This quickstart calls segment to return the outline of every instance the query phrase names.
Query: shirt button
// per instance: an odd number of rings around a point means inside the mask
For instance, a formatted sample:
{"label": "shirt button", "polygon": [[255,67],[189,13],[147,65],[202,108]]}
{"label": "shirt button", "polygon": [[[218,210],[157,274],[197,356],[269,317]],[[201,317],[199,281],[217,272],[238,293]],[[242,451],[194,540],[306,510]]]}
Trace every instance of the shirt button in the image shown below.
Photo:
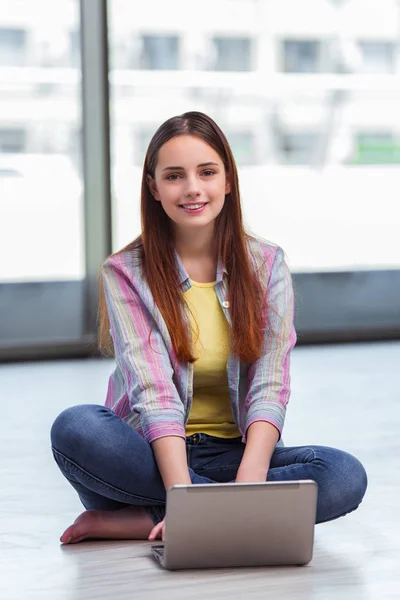
{"label": "shirt button", "polygon": [[228,301],[224,301],[222,304],[224,308],[229,308],[230,306],[230,302]]}

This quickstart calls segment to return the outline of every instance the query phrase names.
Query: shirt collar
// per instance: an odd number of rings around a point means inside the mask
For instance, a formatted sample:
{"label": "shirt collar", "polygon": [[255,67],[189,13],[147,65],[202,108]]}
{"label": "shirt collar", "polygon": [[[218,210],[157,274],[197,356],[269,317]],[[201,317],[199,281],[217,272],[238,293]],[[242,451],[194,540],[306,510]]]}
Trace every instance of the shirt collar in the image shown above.
{"label": "shirt collar", "polygon": [[[178,281],[181,286],[190,279],[188,274],[177,251],[175,249],[175,253],[178,271]],[[218,259],[216,278],[216,284],[223,280],[224,274],[228,274],[228,273],[222,262],[221,258]]]}

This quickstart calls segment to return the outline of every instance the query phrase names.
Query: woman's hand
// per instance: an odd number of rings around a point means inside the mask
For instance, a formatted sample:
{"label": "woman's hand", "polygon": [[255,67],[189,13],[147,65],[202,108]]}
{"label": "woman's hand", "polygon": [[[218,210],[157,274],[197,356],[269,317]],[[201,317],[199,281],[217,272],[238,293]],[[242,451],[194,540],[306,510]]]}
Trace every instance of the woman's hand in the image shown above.
{"label": "woman's hand", "polygon": [[243,483],[247,482],[251,483],[260,482],[265,482],[267,478],[268,470],[268,466],[267,469],[254,467],[245,467],[241,466],[238,471],[235,481],[237,483]]}
{"label": "woman's hand", "polygon": [[154,527],[151,531],[149,535],[148,540],[151,541],[155,540],[160,534],[161,532],[161,537],[162,541],[165,541],[165,516],[164,519],[156,525]]}

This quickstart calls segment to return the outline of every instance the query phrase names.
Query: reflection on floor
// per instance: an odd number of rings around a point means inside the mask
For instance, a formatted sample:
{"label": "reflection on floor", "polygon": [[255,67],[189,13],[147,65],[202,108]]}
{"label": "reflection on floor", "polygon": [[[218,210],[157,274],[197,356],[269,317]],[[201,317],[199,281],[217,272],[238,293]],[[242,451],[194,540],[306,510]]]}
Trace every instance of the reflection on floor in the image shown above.
{"label": "reflection on floor", "polygon": [[367,467],[370,483],[366,498],[359,510],[345,518],[317,527],[314,559],[308,567],[300,568],[221,570],[171,573],[162,571],[151,559],[148,542],[88,542],[69,547],[60,547],[59,535],[82,509],[76,496],[57,470],[50,453],[48,432],[56,415],[66,406],[84,403],[103,403],[108,376],[114,364],[109,361],[71,361],[6,365],[0,366],[0,396],[4,406],[0,427],[0,438],[3,445],[0,464],[1,488],[0,521],[0,597],[5,600],[140,599],[159,597],[179,599],[204,598],[271,598],[305,600],[366,600],[382,600],[400,598],[400,527],[398,513],[400,490],[400,394],[398,381],[400,343],[381,343],[326,347],[301,347],[294,350],[292,362],[292,394],[284,436],[286,445],[311,443],[337,446],[357,455]]}

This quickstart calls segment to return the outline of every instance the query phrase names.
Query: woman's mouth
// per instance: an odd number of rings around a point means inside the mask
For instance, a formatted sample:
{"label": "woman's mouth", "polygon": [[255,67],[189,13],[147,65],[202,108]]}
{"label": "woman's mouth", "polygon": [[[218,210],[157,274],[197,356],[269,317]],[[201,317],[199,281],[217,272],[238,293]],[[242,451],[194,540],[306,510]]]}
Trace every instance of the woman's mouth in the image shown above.
{"label": "woman's mouth", "polygon": [[188,204],[180,205],[180,207],[188,213],[194,213],[196,214],[201,212],[205,207],[207,203],[198,203],[194,204]]}

